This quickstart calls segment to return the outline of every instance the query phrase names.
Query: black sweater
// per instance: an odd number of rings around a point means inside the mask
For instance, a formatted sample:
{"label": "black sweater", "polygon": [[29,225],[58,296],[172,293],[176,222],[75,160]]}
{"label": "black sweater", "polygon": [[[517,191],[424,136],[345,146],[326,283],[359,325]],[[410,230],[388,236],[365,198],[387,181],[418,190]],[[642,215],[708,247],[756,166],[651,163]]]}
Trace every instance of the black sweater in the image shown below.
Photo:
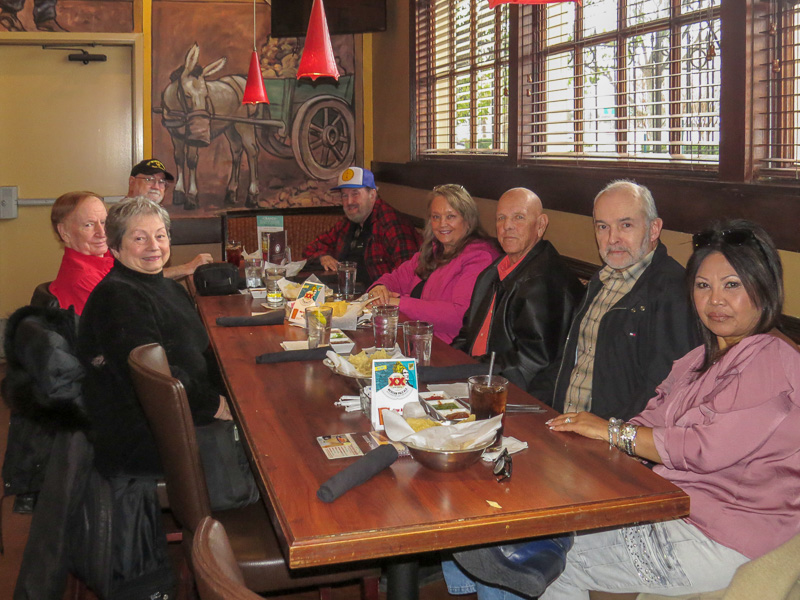
{"label": "black sweater", "polygon": [[92,292],[81,317],[78,344],[78,354],[86,370],[84,385],[84,398],[91,422],[97,469],[104,475],[160,475],[161,467],[155,443],[135,394],[127,362],[130,351],[143,344],[158,343],[164,347],[173,375],[181,380],[186,390],[195,425],[210,423],[218,408],[220,391],[223,387],[207,334],[190,298],[184,288],[161,274],[146,274],[129,269],[117,261],[113,269]]}

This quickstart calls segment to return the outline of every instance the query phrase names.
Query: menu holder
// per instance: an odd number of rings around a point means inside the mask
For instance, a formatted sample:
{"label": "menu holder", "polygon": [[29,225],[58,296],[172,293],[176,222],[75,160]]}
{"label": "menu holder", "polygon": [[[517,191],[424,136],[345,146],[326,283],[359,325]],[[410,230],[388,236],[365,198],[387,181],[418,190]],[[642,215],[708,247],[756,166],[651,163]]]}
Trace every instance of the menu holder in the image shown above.
{"label": "menu holder", "polygon": [[321,283],[305,282],[302,286],[297,299],[294,303],[289,318],[289,322],[304,327],[305,325],[305,312],[307,308],[320,305],[324,302],[325,292],[325,285]]}
{"label": "menu holder", "polygon": [[407,402],[418,402],[418,388],[417,365],[415,359],[399,358],[392,359],[377,359],[372,362],[372,383],[371,418],[373,429],[381,432],[384,428],[384,411],[391,411],[402,414],[403,407]]}

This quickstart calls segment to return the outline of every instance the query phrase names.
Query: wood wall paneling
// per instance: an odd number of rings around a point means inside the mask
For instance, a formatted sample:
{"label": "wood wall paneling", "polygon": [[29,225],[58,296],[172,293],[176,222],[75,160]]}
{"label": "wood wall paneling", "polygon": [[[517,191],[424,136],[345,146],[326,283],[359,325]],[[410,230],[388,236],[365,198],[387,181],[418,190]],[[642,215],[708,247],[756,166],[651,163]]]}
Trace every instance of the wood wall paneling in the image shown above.
{"label": "wood wall paneling", "polygon": [[567,166],[513,166],[500,161],[448,160],[426,160],[402,164],[376,161],[372,163],[372,169],[379,181],[425,189],[444,183],[458,183],[463,185],[475,196],[497,199],[507,189],[518,186],[528,187],[538,194],[549,209],[591,216],[592,201],[597,192],[613,179],[630,178],[647,187],[652,191],[666,228],[692,234],[715,220],[730,218],[747,218],[762,224],[773,237],[779,249],[800,252],[798,228],[800,221],[800,192],[794,187],[779,184],[721,182],[698,178],[697,174],[676,172],[668,174],[616,169]]}

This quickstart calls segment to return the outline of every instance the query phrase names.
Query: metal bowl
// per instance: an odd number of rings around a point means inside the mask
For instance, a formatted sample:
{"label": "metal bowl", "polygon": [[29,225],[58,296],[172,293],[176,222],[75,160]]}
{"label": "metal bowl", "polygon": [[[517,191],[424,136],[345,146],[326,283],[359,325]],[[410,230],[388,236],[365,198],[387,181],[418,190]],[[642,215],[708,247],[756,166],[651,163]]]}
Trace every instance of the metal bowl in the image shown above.
{"label": "metal bowl", "polygon": [[447,472],[462,470],[478,461],[485,450],[494,444],[494,440],[491,440],[477,447],[464,450],[437,450],[426,448],[422,448],[409,443],[405,444],[413,458],[425,467],[438,471]]}

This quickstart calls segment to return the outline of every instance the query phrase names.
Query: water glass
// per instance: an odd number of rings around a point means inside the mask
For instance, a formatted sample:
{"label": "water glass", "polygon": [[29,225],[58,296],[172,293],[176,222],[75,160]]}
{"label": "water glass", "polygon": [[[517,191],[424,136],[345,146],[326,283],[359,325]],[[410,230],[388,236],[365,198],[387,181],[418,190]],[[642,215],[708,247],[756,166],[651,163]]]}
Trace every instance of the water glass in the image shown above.
{"label": "water glass", "polygon": [[501,440],[505,418],[507,396],[508,380],[498,375],[481,375],[468,378],[470,410],[477,420],[488,419],[498,415],[503,415],[497,439]]}
{"label": "water glass", "polygon": [[268,266],[265,272],[266,277],[267,299],[267,305],[271,308],[279,308],[283,306],[284,302],[283,295],[278,283],[286,274],[286,266]]}
{"label": "water glass", "polygon": [[399,313],[399,307],[390,305],[383,305],[372,307],[374,338],[376,348],[390,350],[394,348],[396,343]]}
{"label": "water glass", "polygon": [[418,365],[426,366],[430,364],[433,330],[433,324],[422,321],[408,321],[402,324],[404,337],[404,343],[403,352],[406,357],[416,359]]}
{"label": "water glass", "polygon": [[248,258],[245,262],[245,271],[246,283],[248,288],[257,288],[262,287],[263,263],[263,259],[259,258]]}
{"label": "water glass", "polygon": [[338,281],[338,293],[343,296],[345,300],[349,301],[355,299],[355,288],[357,269],[357,262],[339,262],[337,267]]}
{"label": "water glass", "polygon": [[332,307],[308,307],[305,312],[306,325],[308,333],[308,346],[310,350],[321,346],[330,346],[330,340],[333,311]]}

